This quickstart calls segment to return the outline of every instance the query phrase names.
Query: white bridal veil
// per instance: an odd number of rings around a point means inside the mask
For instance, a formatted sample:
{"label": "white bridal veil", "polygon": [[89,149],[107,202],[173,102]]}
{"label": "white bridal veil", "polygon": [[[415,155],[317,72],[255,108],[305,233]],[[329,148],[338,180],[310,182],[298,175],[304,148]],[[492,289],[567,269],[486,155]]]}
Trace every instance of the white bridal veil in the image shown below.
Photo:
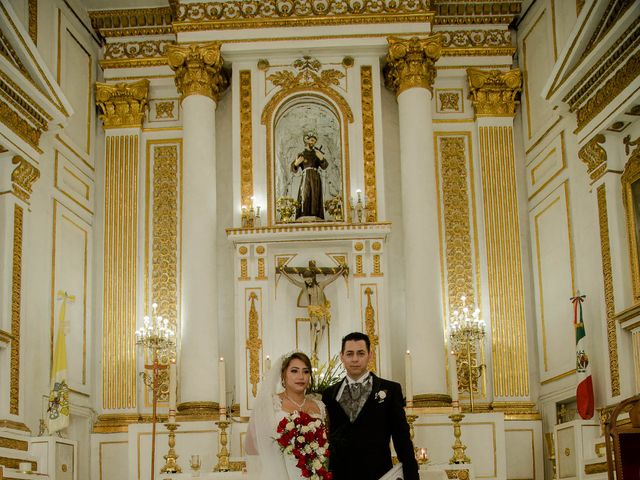
{"label": "white bridal veil", "polygon": [[281,369],[285,356],[281,356],[273,364],[260,385],[258,395],[254,403],[245,443],[245,452],[247,460],[248,476],[250,480],[288,479],[288,476],[281,451],[275,440],[277,423],[281,420],[276,414],[276,406],[274,402],[274,396],[281,390]]}

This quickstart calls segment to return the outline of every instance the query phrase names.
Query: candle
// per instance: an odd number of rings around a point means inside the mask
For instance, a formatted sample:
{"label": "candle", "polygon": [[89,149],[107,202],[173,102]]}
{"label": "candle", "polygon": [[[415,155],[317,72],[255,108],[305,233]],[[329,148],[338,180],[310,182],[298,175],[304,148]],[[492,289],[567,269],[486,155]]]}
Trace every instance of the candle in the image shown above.
{"label": "candle", "polygon": [[264,368],[265,372],[269,371],[271,368],[271,360],[269,355],[267,355],[265,361]]}
{"label": "candle", "polygon": [[219,364],[219,403],[220,417],[222,421],[226,421],[226,398],[225,365],[225,361],[223,357],[220,357]]}
{"label": "candle", "polygon": [[411,355],[408,349],[405,356],[405,383],[407,403],[408,408],[413,406],[413,395],[412,376],[412,372]]}
{"label": "candle", "polygon": [[456,358],[454,354],[450,352],[448,365],[449,373],[449,377],[451,388],[451,394],[452,402],[458,402],[459,399],[458,388],[457,370],[456,363]]}
{"label": "candle", "polygon": [[176,403],[176,364],[172,361],[169,366],[169,423],[175,423]]}

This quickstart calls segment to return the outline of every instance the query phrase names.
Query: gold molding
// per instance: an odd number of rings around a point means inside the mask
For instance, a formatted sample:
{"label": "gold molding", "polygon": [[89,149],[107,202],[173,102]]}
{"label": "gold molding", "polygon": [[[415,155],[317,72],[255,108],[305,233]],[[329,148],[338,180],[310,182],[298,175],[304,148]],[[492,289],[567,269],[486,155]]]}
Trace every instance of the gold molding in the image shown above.
{"label": "gold molding", "polygon": [[576,369],[573,369],[555,376],[544,380],[540,382],[541,385],[545,385],[559,380],[566,377],[570,376],[576,373]]}
{"label": "gold molding", "polygon": [[180,331],[178,323],[178,262],[177,257],[179,249],[178,241],[180,228],[178,212],[179,198],[179,190],[178,179],[180,172],[178,157],[178,145],[155,146],[154,151],[153,163],[152,238],[152,254],[151,297],[158,306],[157,313],[167,320],[176,332]]}
{"label": "gold molding", "polygon": [[227,228],[226,232],[228,236],[264,234],[279,232],[306,232],[311,231],[315,232],[322,231],[340,231],[359,230],[363,232],[370,230],[377,230],[381,228],[391,228],[391,222],[381,222],[366,224],[356,224],[324,223],[318,222],[313,224],[291,224],[293,225],[283,224],[270,226],[249,228]]}
{"label": "gold molding", "polygon": [[578,133],[592,120],[608,106],[632,81],[636,79],[640,70],[640,52],[637,52],[600,88],[595,93],[583,106],[577,109],[576,114],[578,127],[574,133]]}
{"label": "gold molding", "polygon": [[529,396],[529,376],[527,336],[524,306],[524,293],[520,231],[515,175],[515,157],[512,126],[479,127],[480,160],[482,167],[482,180],[486,243],[488,263],[488,284],[490,301],[493,361],[493,385],[495,398]]}
{"label": "gold molding", "polygon": [[5,420],[0,420],[0,428],[3,429],[9,429],[21,431],[26,432],[30,434],[32,432],[31,431],[24,423],[11,420],[3,419]]}
{"label": "gold molding", "polygon": [[511,32],[507,29],[492,29],[490,30],[441,30],[437,31],[442,35],[442,56],[499,56],[506,55],[511,56],[516,52],[516,48],[512,45]]}
{"label": "gold molding", "polygon": [[28,441],[21,440],[17,439],[4,437],[0,437],[0,448],[5,448],[15,450],[24,451],[28,451],[29,447]]}
{"label": "gold molding", "polygon": [[506,25],[510,24],[521,11],[521,2],[514,0],[502,0],[498,1],[486,0],[473,0],[473,2],[448,1],[436,0],[434,3],[435,14],[434,25],[453,25],[470,24],[474,25],[483,24],[502,24]]}
{"label": "gold molding", "polygon": [[239,85],[240,103],[240,138],[241,182],[241,205],[249,208],[253,206],[252,200],[253,192],[253,155],[252,114],[252,95],[251,70],[242,70],[240,73]]}
{"label": "gold molding", "polygon": [[21,322],[22,286],[22,267],[24,210],[20,205],[14,204],[14,211],[13,245],[12,264],[12,283],[11,306],[11,333],[12,337],[10,360],[10,401],[9,410],[12,415],[19,415],[20,385],[20,344]]}
{"label": "gold molding", "polygon": [[440,169],[440,174],[442,181],[442,197],[444,233],[446,250],[446,260],[448,303],[448,308],[452,310],[458,306],[462,295],[466,296],[469,304],[475,304],[475,289],[473,283],[473,260],[471,234],[469,197],[467,184],[468,180],[466,145],[465,140],[468,136],[452,134],[453,135],[442,135],[438,144],[440,161],[436,168]]}
{"label": "gold molding", "polygon": [[[371,342],[371,346],[370,350],[372,354],[368,364],[368,370],[374,373],[377,373],[377,367],[378,363],[377,359],[379,342],[379,337],[376,332],[376,313],[371,301],[371,297],[375,292],[371,289],[371,285],[367,285],[363,293],[367,296],[367,304],[365,308],[364,322],[365,326],[365,332],[369,337]],[[377,287],[375,293],[377,301]],[[374,285],[372,286],[376,287],[378,286]]]}
{"label": "gold molding", "polygon": [[106,410],[135,407],[137,402],[136,381],[136,357],[134,332],[136,328],[137,305],[138,205],[139,135],[106,135],[105,145],[104,240],[103,292],[102,373],[102,408]]}
{"label": "gold molding", "polygon": [[217,402],[207,401],[195,401],[191,402],[183,402],[177,405],[178,414],[187,416],[208,418],[212,416],[216,418],[219,414],[219,405]]}
{"label": "gold molding", "polygon": [[146,109],[148,108],[149,80],[145,79],[132,83],[119,83],[112,85],[104,83],[96,82],[96,103],[102,112],[99,118],[104,121],[104,129],[113,128],[141,127],[144,119]]}
{"label": "gold molding", "polygon": [[16,197],[28,203],[32,191],[33,184],[40,178],[40,171],[21,156],[14,156],[12,160],[12,165],[17,165],[12,172],[11,176],[13,191]]}
{"label": "gold molding", "polygon": [[636,211],[638,207],[634,198],[633,186],[640,178],[640,137],[633,142],[628,135],[624,140],[627,155],[631,146],[636,146],[626,163],[622,174],[620,178],[622,189],[623,201],[625,212],[626,226],[630,257],[630,268],[632,280],[632,286],[634,303],[640,302],[640,260],[638,252],[638,239],[637,235],[639,224],[637,226],[636,217],[640,212]]}
{"label": "gold molding", "polygon": [[38,0],[28,0],[28,32],[31,39],[33,43],[37,45],[38,23]]}
{"label": "gold molding", "polygon": [[413,407],[417,408],[430,407],[451,407],[451,396],[447,394],[415,394],[413,397]]}
{"label": "gold molding", "polygon": [[377,222],[377,193],[376,168],[374,115],[372,69],[370,65],[365,65],[361,67],[361,97],[362,119],[364,168],[365,196],[368,201],[368,205],[367,222]]}
{"label": "gold molding", "polygon": [[106,43],[104,50],[103,59],[98,62],[103,69],[112,68],[135,68],[151,66],[158,66],[167,65],[167,58],[165,52],[167,45],[173,45],[176,43],[172,40],[146,40],[142,41],[133,41]]}
{"label": "gold molding", "polygon": [[470,94],[475,111],[475,117],[481,117],[485,116],[498,117],[504,116],[509,117],[515,117],[517,101],[516,96],[522,89],[522,77],[519,69],[515,69],[505,72],[497,70],[483,70],[475,68],[467,68],[467,72]]}
{"label": "gold molding", "polygon": [[600,462],[598,463],[590,464],[586,464],[584,467],[584,473],[588,475],[600,473],[605,473],[608,471],[607,468],[607,462]]}
{"label": "gold molding", "polygon": [[413,37],[409,39],[392,36],[388,37],[388,52],[386,58],[387,63],[384,68],[385,86],[398,96],[404,91],[411,88],[425,88],[431,91],[437,74],[434,64],[440,58],[442,51],[442,34],[434,34],[426,37]]}
{"label": "gold molding", "polygon": [[189,95],[201,95],[206,96],[217,102],[220,96],[229,85],[229,81],[226,73],[223,68],[223,58],[221,54],[221,42],[211,42],[204,44],[176,45],[167,45],[165,49],[168,64],[175,72],[175,83],[183,101]]}
{"label": "gold molding", "polygon": [[605,184],[601,184],[597,189],[597,196],[602,265],[604,289],[604,293],[607,327],[607,340],[609,359],[609,367],[611,392],[613,397],[620,395],[620,380],[617,345],[617,333],[616,328],[614,292],[612,267],[610,241],[609,236],[609,227]]}
{"label": "gold molding", "polygon": [[266,0],[256,3],[250,3],[240,0],[227,0],[202,3],[179,4],[173,28],[177,32],[204,30],[218,30],[252,28],[270,28],[290,26],[301,27],[324,25],[351,25],[358,24],[410,22],[427,23],[433,21],[433,13],[430,7],[430,0],[400,0],[392,5],[372,0],[317,0],[307,1],[297,0],[287,3],[282,3],[276,0]]}
{"label": "gold molding", "polygon": [[259,299],[261,301],[255,291],[251,291],[249,294],[250,307],[248,315],[248,329],[246,343],[246,349],[248,352],[249,374],[248,379],[251,386],[251,392],[254,398],[257,396],[257,388],[260,381],[260,365],[261,351],[263,342],[260,336],[261,327],[259,314],[256,308],[255,301]]}

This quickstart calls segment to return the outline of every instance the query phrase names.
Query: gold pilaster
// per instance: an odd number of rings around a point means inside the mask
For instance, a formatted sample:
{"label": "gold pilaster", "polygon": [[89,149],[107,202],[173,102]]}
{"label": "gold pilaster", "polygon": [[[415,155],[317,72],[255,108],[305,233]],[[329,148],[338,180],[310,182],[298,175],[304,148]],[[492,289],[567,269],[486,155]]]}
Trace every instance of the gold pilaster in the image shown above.
{"label": "gold pilaster", "polygon": [[104,83],[96,82],[96,102],[102,112],[99,119],[103,120],[105,129],[114,128],[141,127],[148,104],[149,80],[145,79],[132,83],[119,83],[112,85]]}
{"label": "gold pilaster", "polygon": [[373,92],[372,69],[370,65],[361,66],[361,98],[362,114],[363,144],[365,187],[365,196],[367,199],[367,222],[377,222],[377,196],[376,173],[375,144]]}
{"label": "gold pilaster", "polygon": [[385,85],[397,95],[410,88],[423,88],[431,90],[436,76],[435,62],[439,59],[442,49],[442,34],[434,34],[427,37],[413,37],[409,39],[394,36],[388,37],[389,50],[386,58],[387,63],[384,69]]}
{"label": "gold pilaster", "polygon": [[10,399],[9,410],[12,415],[19,415],[20,366],[21,295],[22,279],[22,259],[23,237],[23,208],[16,204],[14,210],[13,247],[12,272],[11,318],[11,334],[12,336],[10,362]]}
{"label": "gold pilaster", "polygon": [[475,112],[476,117],[486,116],[497,117],[503,116],[512,117],[515,115],[515,110],[517,103],[516,96],[521,90],[522,79],[520,70],[516,69],[508,71],[490,70],[482,70],[474,68],[468,68],[467,71],[470,93]]}
{"label": "gold pilaster", "polygon": [[240,72],[240,138],[241,172],[241,205],[249,208],[253,207],[252,197],[253,195],[253,174],[252,135],[252,97],[251,74],[251,70],[244,70]]}
{"label": "gold pilaster", "polygon": [[219,97],[229,85],[227,76],[223,69],[223,59],[221,53],[221,45],[218,41],[205,44],[177,45],[167,45],[165,52],[169,66],[175,71],[175,80],[176,86],[181,95],[183,100],[190,95],[202,95],[210,98],[217,102]]}
{"label": "gold pilaster", "polygon": [[517,397],[521,398],[529,396],[529,375],[527,353],[527,336],[524,305],[523,271],[515,171],[515,157],[513,139],[513,130],[511,126],[479,126],[480,160],[481,164],[488,278],[491,319],[493,363],[493,379],[494,397],[502,398]]}
{"label": "gold pilaster", "polygon": [[601,257],[604,287],[604,293],[607,327],[607,339],[609,359],[610,381],[611,394],[613,398],[620,395],[620,379],[618,358],[614,292],[612,266],[608,216],[605,184],[601,184],[597,189],[597,194],[599,225],[601,248]]}
{"label": "gold pilaster", "polygon": [[106,137],[105,144],[104,255],[103,291],[102,372],[102,406],[104,410],[136,408],[136,359],[135,344],[137,284],[138,197],[139,135],[110,135]]}

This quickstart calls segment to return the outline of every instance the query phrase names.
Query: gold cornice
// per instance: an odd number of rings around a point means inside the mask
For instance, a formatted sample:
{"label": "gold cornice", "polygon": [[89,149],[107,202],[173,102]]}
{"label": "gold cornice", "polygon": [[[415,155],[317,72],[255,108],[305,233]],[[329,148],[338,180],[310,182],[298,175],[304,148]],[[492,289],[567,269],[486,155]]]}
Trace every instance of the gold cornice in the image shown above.
{"label": "gold cornice", "polygon": [[149,80],[145,79],[132,83],[119,83],[112,85],[104,83],[96,82],[96,102],[102,112],[99,119],[103,120],[105,129],[114,128],[141,127],[148,104]]}
{"label": "gold cornice", "polygon": [[495,117],[503,116],[512,117],[515,115],[516,104],[519,103],[516,99],[516,95],[521,91],[522,79],[520,70],[516,69],[504,72],[499,70],[484,70],[473,68],[468,68],[467,71],[470,93],[475,112],[476,117],[488,116]]}
{"label": "gold cornice", "polygon": [[259,2],[248,2],[241,0],[228,0],[203,3],[178,4],[176,21],[173,25],[176,32],[186,31],[284,27],[291,26],[300,27],[330,25],[348,25],[359,24],[411,22],[425,23],[433,21],[433,13],[430,8],[430,0],[400,0],[392,5],[374,0],[295,0],[283,3],[276,0],[266,0]]}
{"label": "gold cornice", "polygon": [[88,12],[92,26],[102,37],[114,37],[134,35],[152,35],[172,33],[171,25],[172,19],[171,7],[161,7],[157,8],[141,8],[110,10],[100,10]]}
{"label": "gold cornice", "polygon": [[438,25],[485,24],[501,24],[508,25],[521,13],[521,1],[515,0],[475,0],[471,2],[444,0],[434,0],[434,5],[435,15],[434,24]]}
{"label": "gold cornice", "polygon": [[578,151],[578,156],[583,163],[587,166],[588,173],[593,183],[606,173],[607,165],[607,154],[605,149],[600,145],[605,143],[606,137],[602,134],[597,134],[586,144]]}
{"label": "gold cornice", "polygon": [[33,184],[37,181],[40,176],[40,171],[21,156],[13,156],[12,163],[16,166],[12,172],[11,177],[14,195],[24,201],[28,202],[31,194]]}
{"label": "gold cornice", "polygon": [[175,80],[176,86],[183,99],[192,94],[207,96],[216,102],[229,84],[227,75],[223,68],[223,59],[221,53],[221,45],[218,41],[205,44],[177,45],[167,45],[165,52],[169,66],[176,72]]}
{"label": "gold cornice", "polygon": [[634,80],[638,77],[640,70],[640,51],[634,54],[588,101],[576,111],[578,128],[576,129],[575,133],[580,131],[594,118],[608,106],[615,97],[619,94]]}
{"label": "gold cornice", "polygon": [[173,40],[160,39],[160,40],[129,41],[123,42],[112,42],[105,45],[103,59],[99,62],[102,67],[106,68],[111,65],[118,65],[123,64],[129,66],[132,62],[136,62],[140,63],[145,60],[144,66],[155,65],[163,65],[167,63],[165,52],[167,46],[176,44]]}
{"label": "gold cornice", "polygon": [[435,62],[439,59],[442,49],[442,34],[434,34],[427,37],[413,37],[409,39],[394,36],[388,37],[389,50],[386,59],[387,63],[384,69],[385,85],[397,95],[410,88],[424,88],[432,90],[436,75]]}
{"label": "gold cornice", "polygon": [[37,128],[33,127],[30,123],[25,120],[4,101],[5,100],[0,99],[0,121],[3,123],[23,140],[39,152],[42,152],[39,147],[39,141],[42,132]]}

